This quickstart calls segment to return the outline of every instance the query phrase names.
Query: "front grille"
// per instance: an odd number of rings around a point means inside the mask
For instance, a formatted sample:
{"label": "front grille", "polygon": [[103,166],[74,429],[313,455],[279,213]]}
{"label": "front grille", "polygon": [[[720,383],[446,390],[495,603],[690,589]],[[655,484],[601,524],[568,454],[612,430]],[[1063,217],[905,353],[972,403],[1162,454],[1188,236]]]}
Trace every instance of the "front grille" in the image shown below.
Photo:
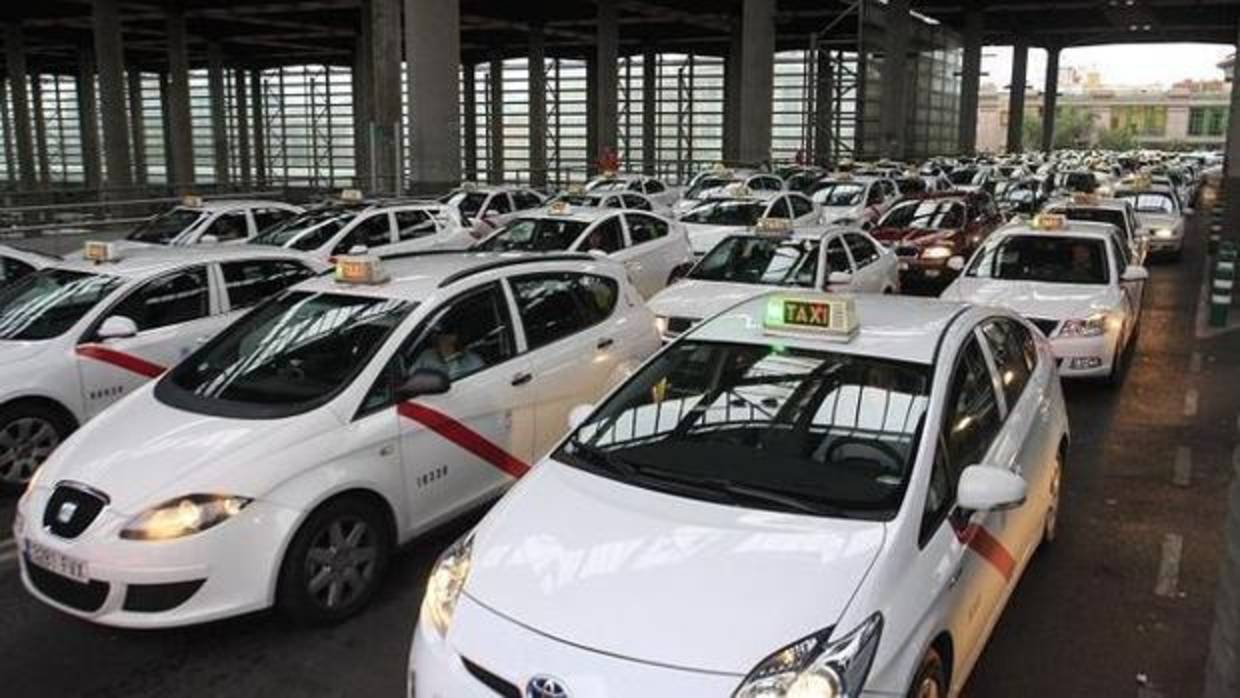
{"label": "front grille", "polygon": [[107,597],[110,585],[105,582],[94,580],[84,584],[33,564],[27,555],[25,560],[27,573],[33,585],[43,594],[61,604],[85,612],[93,612],[101,608]]}
{"label": "front grille", "polygon": [[500,696],[507,698],[522,698],[522,692],[519,687],[492,673],[478,665],[462,657],[462,662],[468,672],[476,679]]}
{"label": "front grille", "polygon": [[698,320],[693,318],[677,317],[670,317],[668,320],[666,334],[670,336],[677,336],[689,330]]}
{"label": "front grille", "polygon": [[902,257],[916,257],[919,253],[919,248],[912,246],[900,246],[895,248],[896,255]]}
{"label": "front grille", "polygon": [[1050,337],[1059,325],[1059,321],[1054,319],[1036,318],[1030,317],[1029,319],[1045,336]]}
{"label": "front grille", "polygon": [[43,525],[55,535],[68,539],[75,538],[88,528],[108,502],[106,496],[73,483],[59,483],[46,504],[43,517]]}
{"label": "front grille", "polygon": [[205,579],[182,582],[157,584],[132,584],[127,587],[123,607],[127,611],[150,613],[168,611],[184,603],[205,583]]}

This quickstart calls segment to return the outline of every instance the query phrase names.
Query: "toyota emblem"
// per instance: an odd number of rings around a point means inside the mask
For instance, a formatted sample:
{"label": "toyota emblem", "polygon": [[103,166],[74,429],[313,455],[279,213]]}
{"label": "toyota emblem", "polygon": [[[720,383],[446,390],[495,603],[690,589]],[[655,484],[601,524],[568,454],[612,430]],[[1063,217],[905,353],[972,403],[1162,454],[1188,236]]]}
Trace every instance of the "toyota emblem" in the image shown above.
{"label": "toyota emblem", "polygon": [[545,675],[539,675],[532,678],[527,685],[526,694],[526,698],[569,698],[569,693],[565,685],[561,680]]}

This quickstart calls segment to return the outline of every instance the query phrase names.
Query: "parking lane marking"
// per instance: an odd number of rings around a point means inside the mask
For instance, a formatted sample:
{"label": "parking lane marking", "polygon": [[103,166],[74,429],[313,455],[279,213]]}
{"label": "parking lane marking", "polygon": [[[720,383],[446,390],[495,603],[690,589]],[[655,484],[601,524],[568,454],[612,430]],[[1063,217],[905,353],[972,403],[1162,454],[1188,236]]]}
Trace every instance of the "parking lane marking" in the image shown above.
{"label": "parking lane marking", "polygon": [[1177,595],[1179,571],[1183,545],[1183,537],[1177,534],[1166,534],[1162,543],[1161,557],[1154,592],[1158,596],[1172,598]]}
{"label": "parking lane marking", "polygon": [[1202,369],[1202,356],[1200,352],[1195,351],[1191,354],[1190,365],[1190,371],[1193,373],[1200,373]]}
{"label": "parking lane marking", "polygon": [[1193,417],[1197,414],[1198,408],[1198,401],[1199,397],[1197,389],[1191,388],[1185,393],[1184,408],[1184,417]]}
{"label": "parking lane marking", "polygon": [[1172,481],[1174,485],[1182,487],[1188,487],[1191,483],[1191,473],[1192,469],[1191,454],[1191,449],[1186,446],[1181,446],[1177,448],[1173,472]]}
{"label": "parking lane marking", "polygon": [[17,559],[18,553],[16,542],[14,539],[10,538],[0,542],[0,564],[4,564]]}

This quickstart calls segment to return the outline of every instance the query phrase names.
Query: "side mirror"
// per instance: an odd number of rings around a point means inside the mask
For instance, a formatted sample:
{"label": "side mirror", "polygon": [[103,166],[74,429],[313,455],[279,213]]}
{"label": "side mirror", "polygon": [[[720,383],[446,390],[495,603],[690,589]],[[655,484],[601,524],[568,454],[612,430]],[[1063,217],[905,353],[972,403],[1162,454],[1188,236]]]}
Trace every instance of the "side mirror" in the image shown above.
{"label": "side mirror", "polygon": [[844,285],[852,283],[853,273],[846,271],[833,271],[828,274],[827,281],[827,285]]}
{"label": "side mirror", "polygon": [[1136,265],[1130,265],[1125,268],[1122,274],[1121,280],[1128,282],[1146,281],[1149,277],[1149,271],[1145,267]]}
{"label": "side mirror", "polygon": [[963,256],[956,255],[949,258],[946,263],[947,268],[956,271],[960,271],[964,269],[966,260]]}
{"label": "side mirror", "polygon": [[500,215],[500,211],[496,209],[488,209],[483,213],[483,217],[491,217]]}
{"label": "side mirror", "polygon": [[1017,507],[1024,503],[1027,491],[1027,483],[1022,477],[1002,467],[986,465],[975,465],[965,468],[958,483],[957,496],[958,503],[961,508],[972,511],[986,511],[1010,509]]}
{"label": "side mirror", "polygon": [[126,316],[116,315],[107,318],[101,325],[96,334],[102,340],[129,338],[135,336],[138,332],[138,328],[134,320]]}
{"label": "side mirror", "polygon": [[353,246],[348,250],[348,254],[352,256],[356,256],[365,255],[369,252],[368,246],[359,244]]}
{"label": "side mirror", "polygon": [[214,245],[219,243],[219,238],[216,236],[211,234],[207,234],[198,239],[199,244],[208,245]]}
{"label": "side mirror", "polygon": [[423,368],[414,371],[412,375],[396,390],[396,401],[403,401],[425,395],[443,394],[449,391],[451,384],[449,376],[442,371],[435,369]]}
{"label": "side mirror", "polygon": [[595,407],[591,404],[585,403],[575,406],[570,412],[568,416],[568,426],[570,430],[579,427],[588,417]]}

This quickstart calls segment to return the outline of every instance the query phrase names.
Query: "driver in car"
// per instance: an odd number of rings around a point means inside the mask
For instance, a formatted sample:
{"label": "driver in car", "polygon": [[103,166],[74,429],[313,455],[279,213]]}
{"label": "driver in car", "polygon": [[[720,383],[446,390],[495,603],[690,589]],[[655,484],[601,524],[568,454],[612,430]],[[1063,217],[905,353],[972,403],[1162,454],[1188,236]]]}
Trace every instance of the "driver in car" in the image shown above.
{"label": "driver in car", "polygon": [[430,369],[443,372],[451,380],[470,374],[484,367],[485,363],[477,353],[467,348],[462,348],[459,343],[459,336],[457,330],[437,324],[432,330],[427,346],[419,353],[411,368],[410,374],[420,369]]}

